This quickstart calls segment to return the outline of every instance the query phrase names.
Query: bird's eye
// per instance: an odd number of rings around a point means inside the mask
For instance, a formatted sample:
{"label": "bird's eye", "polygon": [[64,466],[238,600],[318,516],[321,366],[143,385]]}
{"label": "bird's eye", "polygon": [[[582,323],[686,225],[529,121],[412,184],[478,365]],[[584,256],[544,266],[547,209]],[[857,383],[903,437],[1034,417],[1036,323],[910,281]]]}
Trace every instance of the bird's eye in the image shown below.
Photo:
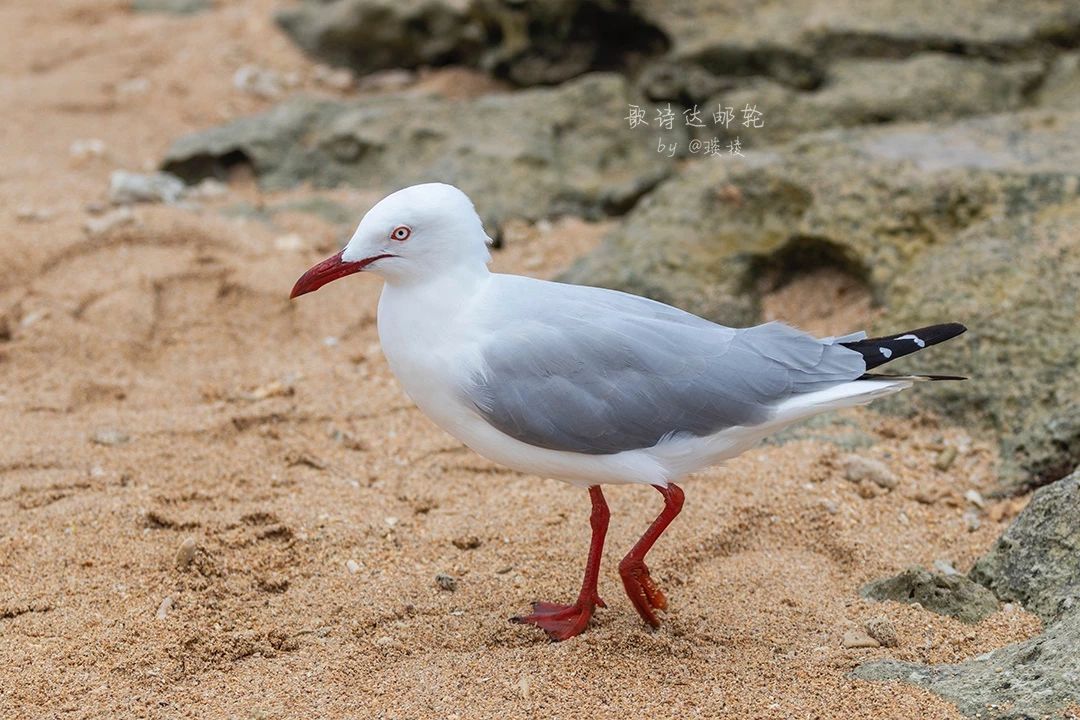
{"label": "bird's eye", "polygon": [[403,225],[395,228],[391,234],[391,238],[400,242],[407,240],[411,234],[411,229],[408,227]]}

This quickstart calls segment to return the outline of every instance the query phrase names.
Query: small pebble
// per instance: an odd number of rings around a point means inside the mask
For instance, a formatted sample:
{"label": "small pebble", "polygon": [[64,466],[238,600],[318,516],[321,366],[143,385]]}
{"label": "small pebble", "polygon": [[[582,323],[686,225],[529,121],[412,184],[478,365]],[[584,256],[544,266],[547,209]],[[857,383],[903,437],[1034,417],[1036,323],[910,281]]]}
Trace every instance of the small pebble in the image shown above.
{"label": "small pebble", "polygon": [[17,209],[15,217],[17,221],[26,223],[41,222],[47,221],[55,217],[56,213],[54,210],[43,208],[36,208],[25,206]]}
{"label": "small pebble", "polygon": [[881,647],[879,642],[862,631],[858,630],[850,630],[844,633],[842,640],[842,646],[845,648],[872,648]]}
{"label": "small pebble", "polygon": [[91,158],[99,158],[104,156],[106,151],[106,146],[103,140],[95,138],[79,139],[72,142],[69,148],[69,153],[72,158],[76,160],[85,160]]}
{"label": "small pebble", "polygon": [[438,574],[435,578],[436,583],[440,589],[451,592],[454,592],[457,588],[457,580],[449,575],[443,574]]}
{"label": "small pebble", "polygon": [[280,381],[272,381],[264,385],[258,387],[243,397],[248,400],[256,401],[274,397],[287,397],[291,396],[296,392],[293,386]]}
{"label": "small pebble", "polygon": [[954,576],[959,574],[953,565],[949,561],[942,559],[938,559],[934,561],[933,565],[936,570],[946,576]]}
{"label": "small pebble", "polygon": [[45,309],[41,309],[37,310],[34,310],[24,315],[21,319],[19,323],[22,328],[27,328],[48,317],[49,311]]}
{"label": "small pebble", "polygon": [[346,563],[346,568],[350,574],[356,574],[360,569],[359,565],[354,559],[349,559]]}
{"label": "small pebble", "polygon": [[964,496],[966,500],[980,509],[985,509],[986,503],[981,493],[974,489],[969,489]]}
{"label": "small pebble", "polygon": [[947,471],[953,464],[957,456],[957,449],[953,446],[946,446],[939,454],[934,464],[936,469],[943,471]]}
{"label": "small pebble", "polygon": [[386,92],[404,89],[416,82],[416,73],[405,69],[388,69],[367,74],[359,80],[357,86],[359,90],[370,92]]}
{"label": "small pebble", "polygon": [[897,632],[895,625],[886,617],[881,616],[870,619],[866,622],[865,627],[868,636],[874,640],[882,646],[889,647],[895,647],[899,644]]}
{"label": "small pebble", "polygon": [[157,609],[156,616],[158,620],[164,620],[173,606],[174,602],[171,596],[166,596],[162,601]]}
{"label": "small pebble", "polygon": [[399,520],[396,516],[388,516],[384,518],[385,523],[390,527],[394,527],[398,524]]}
{"label": "small pebble", "polygon": [[377,647],[389,649],[399,649],[403,646],[397,639],[390,636],[381,636],[375,640],[375,644]]}
{"label": "small pebble", "polygon": [[123,444],[128,442],[130,438],[127,434],[119,430],[111,429],[103,429],[94,433],[90,438],[93,443],[105,446],[114,446]]}
{"label": "small pebble", "polygon": [[981,520],[978,513],[971,510],[969,510],[963,513],[963,519],[969,532],[977,531],[981,526]]}
{"label": "small pebble", "polygon": [[481,544],[480,538],[471,535],[469,536],[464,536],[453,539],[452,544],[459,549],[468,550],[479,548]]}
{"label": "small pebble", "polygon": [[312,72],[312,78],[319,84],[341,91],[345,91],[356,87],[356,79],[354,74],[349,70],[345,68],[334,68],[323,65],[317,65]]}
{"label": "small pebble", "polygon": [[871,499],[876,497],[881,494],[881,489],[872,483],[861,482],[856,485],[856,491],[858,495],[864,499]]}
{"label": "small pebble", "polygon": [[221,181],[214,178],[205,178],[197,184],[189,188],[185,194],[188,197],[194,199],[211,199],[221,197],[229,193],[228,185]]}
{"label": "small pebble", "polygon": [[117,169],[110,175],[109,200],[115,205],[126,205],[143,202],[160,202],[171,204],[181,200],[187,185],[178,177],[166,172],[136,173]]}
{"label": "small pebble", "polygon": [[188,537],[182,543],[178,549],[175,556],[175,564],[180,569],[184,569],[188,567],[194,559],[197,547],[196,541],[194,537]]}
{"label": "small pebble", "polygon": [[117,93],[121,95],[138,95],[145,94],[150,88],[150,83],[148,79],[140,76],[119,83],[116,87]]}
{"label": "small pebble", "polygon": [[941,496],[936,492],[921,490],[912,495],[912,497],[915,501],[925,505],[933,505]]}
{"label": "small pebble", "polygon": [[280,236],[274,239],[274,244],[275,248],[280,251],[297,251],[305,249],[306,245],[303,239],[300,235],[293,233]]}
{"label": "small pebble", "polygon": [[84,223],[83,228],[87,234],[93,237],[104,235],[116,228],[130,224],[135,221],[135,215],[129,207],[120,207],[110,212],[88,219]]}
{"label": "small pebble", "polygon": [[898,483],[896,475],[882,462],[856,455],[847,455],[840,462],[848,481],[858,483],[869,481],[882,488],[889,489],[895,488]]}
{"label": "small pebble", "polygon": [[236,89],[266,99],[272,99],[278,97],[282,92],[282,85],[280,77],[275,71],[251,65],[247,65],[238,69],[233,76],[233,84]]}

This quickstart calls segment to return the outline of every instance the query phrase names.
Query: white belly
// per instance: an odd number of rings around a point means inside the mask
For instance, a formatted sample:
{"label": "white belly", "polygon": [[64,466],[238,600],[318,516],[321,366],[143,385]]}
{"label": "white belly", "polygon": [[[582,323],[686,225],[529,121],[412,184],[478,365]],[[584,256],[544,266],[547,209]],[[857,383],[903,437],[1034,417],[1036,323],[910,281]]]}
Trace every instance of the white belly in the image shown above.
{"label": "white belly", "polygon": [[626,452],[613,455],[589,455],[546,449],[524,443],[504,434],[486,422],[461,391],[479,362],[479,355],[472,356],[477,345],[460,333],[458,328],[469,327],[469,323],[424,322],[429,319],[403,317],[397,310],[411,305],[404,303],[386,303],[385,295],[379,306],[378,328],[383,352],[393,373],[405,391],[423,413],[444,430],[486,458],[520,472],[552,478],[584,486],[602,483],[629,483],[666,484],[668,479],[666,470],[645,451]]}

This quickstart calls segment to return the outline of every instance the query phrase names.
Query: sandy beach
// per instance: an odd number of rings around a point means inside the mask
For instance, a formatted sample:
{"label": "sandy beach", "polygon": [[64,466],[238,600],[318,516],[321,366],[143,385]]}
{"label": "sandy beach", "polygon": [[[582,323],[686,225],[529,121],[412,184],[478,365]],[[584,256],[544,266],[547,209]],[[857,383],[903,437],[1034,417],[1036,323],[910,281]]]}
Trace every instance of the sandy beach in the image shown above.
{"label": "sandy beach", "polygon": [[[19,718],[959,718],[952,704],[908,684],[863,682],[848,675],[859,662],[886,657],[922,662],[955,662],[1039,633],[1039,619],[1012,605],[971,626],[912,606],[861,599],[861,585],[911,566],[944,561],[965,572],[1024,505],[1025,497],[987,502],[973,524],[971,494],[993,485],[997,449],[992,441],[923,412],[912,421],[860,409],[842,414],[845,425],[869,440],[847,449],[805,433],[760,448],[686,481],[686,509],[649,558],[672,604],[659,631],[646,629],[623,594],[614,566],[660,507],[658,494],[640,486],[611,488],[612,522],[599,589],[606,603],[587,634],[556,646],[536,630],[507,622],[535,600],[567,601],[577,590],[588,541],[588,501],[581,490],[502,469],[472,453],[423,417],[398,387],[380,353],[375,318],[379,281],[352,277],[298,303],[287,299],[296,276],[340,245],[342,228],[300,208],[315,191],[264,192],[240,172],[223,193],[172,206],[139,205],[119,217],[106,199],[111,171],[154,169],[175,137],[265,108],[272,100],[236,90],[232,76],[248,63],[273,68],[306,93],[337,96],[317,80],[315,66],[273,25],[267,0],[234,1],[193,17],[133,13],[117,1],[9,3],[0,9],[3,125],[0,158],[0,659],[0,717]],[[512,228],[494,259],[499,270],[551,278],[598,242],[610,224],[569,219]],[[766,314],[823,334],[849,332],[872,319],[871,303],[831,274],[819,272],[768,297]],[[841,467],[848,453],[885,461],[898,478],[893,489],[848,482]],[[498,84],[457,69],[427,75],[425,87],[475,93],[498,90]],[[896,647],[846,647],[845,637],[880,616],[896,627]],[[388,189],[319,191],[361,215]]]}

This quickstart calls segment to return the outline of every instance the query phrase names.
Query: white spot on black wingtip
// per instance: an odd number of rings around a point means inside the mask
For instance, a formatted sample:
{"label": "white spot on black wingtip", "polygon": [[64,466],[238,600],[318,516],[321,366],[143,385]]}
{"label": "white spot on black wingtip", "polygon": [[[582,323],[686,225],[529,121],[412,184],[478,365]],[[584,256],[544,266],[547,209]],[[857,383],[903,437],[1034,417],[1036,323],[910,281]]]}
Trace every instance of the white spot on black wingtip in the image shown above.
{"label": "white spot on black wingtip", "polygon": [[926,344],[924,340],[913,334],[907,334],[896,338],[896,340],[902,340],[909,339],[913,341],[921,348],[925,348]]}
{"label": "white spot on black wingtip", "polygon": [[885,347],[878,348],[882,355],[887,358],[891,358],[893,352],[889,348]]}

